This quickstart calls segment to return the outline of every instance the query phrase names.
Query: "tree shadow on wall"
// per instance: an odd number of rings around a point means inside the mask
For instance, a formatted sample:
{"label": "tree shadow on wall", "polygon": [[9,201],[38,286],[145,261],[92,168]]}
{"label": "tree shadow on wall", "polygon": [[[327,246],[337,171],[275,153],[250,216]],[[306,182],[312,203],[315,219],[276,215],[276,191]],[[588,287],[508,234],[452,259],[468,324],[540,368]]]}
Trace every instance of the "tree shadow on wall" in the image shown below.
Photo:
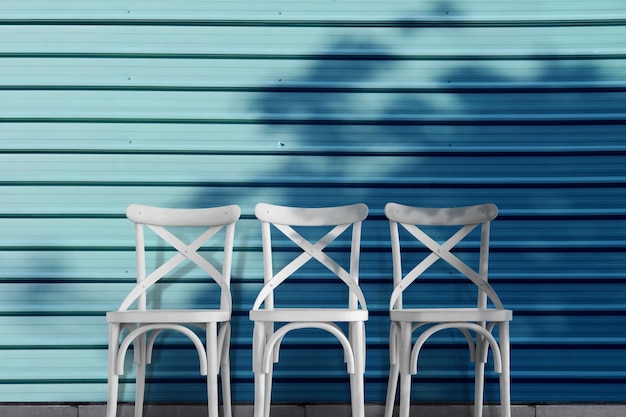
{"label": "tree shadow on wall", "polygon": [[[561,179],[573,175],[583,161],[579,156],[562,158],[555,152],[540,153],[541,148],[566,148],[569,144],[567,134],[592,135],[599,125],[581,123],[575,120],[575,114],[600,114],[609,108],[602,98],[610,98],[611,91],[575,87],[582,84],[590,87],[604,80],[600,68],[583,61],[529,58],[533,63],[533,70],[522,76],[512,76],[503,65],[496,65],[488,59],[441,59],[441,69],[434,71],[430,65],[410,64],[421,59],[398,55],[393,47],[376,38],[358,38],[346,36],[328,46],[298,79],[281,78],[251,104],[251,110],[265,118],[264,135],[284,138],[274,154],[274,172],[281,174],[271,187],[261,184],[251,191],[258,201],[267,201],[270,193],[278,204],[319,206],[363,202],[371,206],[370,220],[362,233],[364,242],[383,242],[388,239],[387,225],[382,216],[382,208],[387,200],[429,206],[464,205],[489,201],[497,204],[504,213],[509,210],[569,208],[577,205],[582,194],[569,191],[555,195],[553,178]],[[389,283],[380,278],[390,276],[390,260],[387,252],[370,251],[363,259],[362,278],[373,319],[367,336],[382,341],[386,336],[386,299],[390,292]],[[493,236],[502,251],[494,250],[492,274],[503,276],[512,270],[505,241],[515,241],[518,231],[509,224],[500,236],[496,220]],[[574,330],[577,324],[563,316],[540,323],[534,322],[522,313],[511,331],[538,337],[558,326]],[[561,254],[531,251],[519,256],[515,267],[539,276],[552,269]],[[369,378],[378,382],[367,397],[369,401],[383,401],[386,381],[385,368],[370,371]],[[420,28],[411,28],[411,22],[405,19],[398,30],[402,37],[411,37],[419,50]],[[563,273],[606,269],[599,265],[575,263],[564,267]],[[504,296],[505,304],[529,307],[529,301],[511,291]],[[384,348],[368,352],[370,364],[385,364],[388,360]],[[598,231],[586,228],[574,239],[599,240]],[[235,310],[247,312],[250,307],[242,298],[235,298]],[[214,196],[202,195],[196,201],[198,206],[214,204]],[[613,111],[626,112],[626,101],[612,101]],[[517,227],[543,228],[545,224],[531,220]],[[528,243],[550,244],[534,237],[519,236]],[[242,282],[235,282],[232,289],[235,294],[244,292]],[[462,355],[458,368],[472,371]],[[471,383],[461,399],[471,399]],[[438,11],[451,10],[442,2]],[[447,399],[443,391],[440,398],[428,397],[432,400]],[[602,175],[612,175],[612,171],[598,171]],[[557,306],[561,299],[548,300]],[[538,292],[542,285],[531,283]],[[277,196],[275,187],[285,191]],[[505,215],[503,222],[513,221]]]}

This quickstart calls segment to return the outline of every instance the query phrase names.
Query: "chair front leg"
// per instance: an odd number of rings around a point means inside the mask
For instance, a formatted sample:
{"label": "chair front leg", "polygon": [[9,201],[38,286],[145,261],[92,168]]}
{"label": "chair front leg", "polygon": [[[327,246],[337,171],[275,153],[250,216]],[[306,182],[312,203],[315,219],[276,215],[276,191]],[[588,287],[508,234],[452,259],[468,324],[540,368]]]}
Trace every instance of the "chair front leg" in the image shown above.
{"label": "chair front leg", "polygon": [[218,412],[218,375],[219,369],[217,353],[218,349],[217,340],[217,323],[212,322],[210,323],[206,323],[206,344],[207,366],[207,381],[208,413],[209,417],[219,417]]}
{"label": "chair front leg", "polygon": [[[274,344],[272,352],[272,359],[269,363],[269,369],[264,370],[265,379],[264,386],[264,402],[263,407],[264,413],[264,417],[269,417],[271,410],[271,403],[273,380],[273,371],[274,363],[278,363],[279,359],[280,342]],[[268,348],[268,342],[275,332],[275,323],[266,321],[264,333],[265,334],[264,347],[263,351],[266,352]]]}
{"label": "chair front leg", "polygon": [[355,361],[354,371],[350,376],[352,413],[352,417],[364,417],[365,412],[364,391],[365,352],[365,331],[363,322],[353,322],[349,324],[349,338]]}
{"label": "chair front leg", "polygon": [[226,334],[223,341],[221,363],[220,367],[222,387],[223,409],[224,417],[232,417],[232,397],[231,390],[230,367],[230,336],[231,334],[230,323],[223,323],[222,326],[225,326],[224,330]]}
{"label": "chair front leg", "polygon": [[265,323],[261,322],[254,322],[253,339],[253,355],[254,387],[254,417],[265,417],[265,409],[266,375],[263,369],[263,358],[266,345],[267,336],[266,335]]}
{"label": "chair front leg", "polygon": [[500,375],[500,391],[501,413],[501,417],[511,417],[510,383],[511,385],[510,376],[510,348],[509,321],[500,323],[499,328],[499,344],[502,361],[502,371]]}
{"label": "chair front leg", "polygon": [[106,417],[115,417],[117,413],[118,392],[119,386],[119,376],[117,373],[117,359],[119,344],[120,325],[117,323],[109,323],[109,330],[108,355],[108,387],[107,408]]}
{"label": "chair front leg", "polygon": [[136,383],[135,404],[134,417],[142,417],[143,413],[146,377],[147,341],[147,337],[146,333],[142,333],[133,341],[136,367]]}
{"label": "chair front leg", "polygon": [[400,322],[400,327],[398,345],[398,357],[400,372],[400,417],[409,417],[411,394],[411,377],[412,379],[410,362],[411,354],[411,346],[412,322]]}
{"label": "chair front leg", "polygon": [[[484,409],[484,396],[485,374],[485,366],[488,357],[489,343],[484,336],[479,333],[476,334],[475,353],[475,384],[474,407],[474,417],[482,417]],[[487,328],[488,322],[479,322],[478,324],[484,328]]]}

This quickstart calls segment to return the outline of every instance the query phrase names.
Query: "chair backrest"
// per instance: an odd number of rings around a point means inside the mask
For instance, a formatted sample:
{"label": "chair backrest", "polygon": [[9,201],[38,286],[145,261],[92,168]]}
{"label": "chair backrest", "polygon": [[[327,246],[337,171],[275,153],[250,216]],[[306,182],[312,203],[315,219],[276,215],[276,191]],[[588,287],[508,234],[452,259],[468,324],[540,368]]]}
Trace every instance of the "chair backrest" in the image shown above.
{"label": "chair backrest", "polygon": [[[240,216],[240,208],[236,205],[196,209],[172,209],[132,204],[127,208],[126,217],[135,223],[137,285],[132,289],[119,308],[120,311],[128,310],[131,305],[136,302],[135,308],[139,310],[146,309],[146,294],[148,289],[186,260],[190,261],[201,269],[214,280],[221,290],[220,299],[220,309],[231,311],[230,277],[231,271],[235,224]],[[146,243],[144,228],[151,230],[176,251],[174,256],[155,265],[150,265],[151,272],[146,274]],[[225,226],[224,245],[217,245],[223,253],[222,261],[211,261],[197,252]],[[186,243],[175,232],[193,228],[196,238],[190,243]],[[221,268],[215,266],[221,262]]]}
{"label": "chair backrest", "polygon": [[[403,293],[410,285],[438,260],[442,260],[468,279],[478,287],[477,308],[487,308],[488,299],[499,309],[504,308],[497,294],[488,282],[488,265],[490,230],[490,222],[496,218],[498,211],[496,206],[491,203],[465,207],[445,208],[429,208],[415,207],[394,203],[388,203],[385,207],[385,215],[389,219],[391,236],[394,289],[390,301],[390,309],[398,309],[403,307]],[[399,225],[403,227],[408,233],[428,249],[427,255],[419,262],[409,264],[417,265],[404,275],[403,273],[401,242]],[[478,269],[472,268],[452,253],[452,250],[478,226],[480,226],[480,235]],[[441,244],[425,231],[430,226],[446,226],[456,230],[445,242]]]}
{"label": "chair backrest", "polygon": [[[355,204],[335,207],[313,208],[303,208],[280,206],[263,203],[258,203],[255,208],[255,215],[261,221],[262,229],[262,239],[264,266],[264,285],[254,304],[253,309],[259,309],[263,303],[266,309],[274,308],[274,289],[291,276],[309,261],[315,259],[348,286],[348,304],[350,309],[366,308],[365,298],[358,284],[361,231],[362,221],[367,217],[368,209],[365,204]],[[274,274],[273,265],[274,251],[272,245],[272,226],[278,230],[299,248],[298,255]],[[351,239],[349,266],[347,270],[323,250],[350,228],[352,232]],[[331,230],[315,242],[310,241],[295,229],[324,227]]]}

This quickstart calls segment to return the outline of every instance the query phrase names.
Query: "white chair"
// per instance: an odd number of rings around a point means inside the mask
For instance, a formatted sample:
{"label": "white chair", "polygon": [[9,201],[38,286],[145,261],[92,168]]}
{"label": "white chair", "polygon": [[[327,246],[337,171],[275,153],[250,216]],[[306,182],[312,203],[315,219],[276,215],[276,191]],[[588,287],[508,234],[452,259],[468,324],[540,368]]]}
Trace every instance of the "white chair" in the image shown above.
{"label": "white chair", "polygon": [[[388,203],[385,208],[385,214],[390,222],[394,289],[390,299],[390,359],[391,365],[386,403],[385,417],[392,417],[399,373],[400,375],[400,417],[409,417],[411,386],[411,376],[417,373],[418,356],[422,347],[429,337],[442,330],[449,329],[459,329],[467,339],[471,358],[475,363],[475,378],[474,417],[482,417],[483,405],[484,369],[488,351],[491,347],[494,360],[494,368],[500,375],[500,386],[501,416],[510,417],[510,357],[509,322],[512,318],[512,311],[503,308],[502,302],[488,281],[488,262],[490,223],[497,215],[497,207],[492,204],[453,208],[424,208]],[[476,286],[478,291],[476,307],[416,308],[411,303],[407,289],[433,265],[440,259],[467,283],[466,277]],[[479,235],[473,240],[480,249],[473,252],[478,262],[478,268],[472,268],[451,251],[479,225]],[[431,236],[440,236],[442,232],[450,239],[440,244]],[[415,239],[420,242],[421,249],[428,248],[424,253],[416,250]],[[413,343],[412,333],[417,330],[418,336]],[[468,254],[462,253],[465,261]],[[472,242],[471,237],[464,242]],[[497,327],[497,337],[493,336]],[[449,274],[450,268],[445,268]]]}
{"label": "white chair", "polygon": [[[231,403],[229,357],[231,305],[230,280],[235,223],[240,218],[240,208],[235,205],[221,207],[197,209],[173,209],[136,205],[129,205],[126,216],[135,223],[136,243],[137,283],[124,300],[117,311],[108,312],[106,317],[109,324],[108,387],[107,417],[115,417],[117,410],[119,376],[124,373],[125,357],[129,346],[133,343],[136,368],[136,390],[135,417],[141,417],[143,410],[146,364],[150,363],[155,340],[163,330],[177,331],[188,337],[195,347],[199,356],[201,374],[206,375],[208,396],[208,416],[218,417],[218,376],[221,367],[222,391],[225,417],[231,417]],[[215,308],[207,309],[166,310],[149,304],[148,290],[164,277],[178,277],[170,273],[182,263],[199,267],[219,286],[219,293],[215,294]],[[144,231],[149,229],[169,245],[147,261]],[[212,259],[198,251],[224,227],[225,231],[217,236],[223,236],[223,241],[215,239],[217,249],[211,248]],[[205,345],[200,336],[204,333]],[[195,237],[182,238],[191,234]],[[211,260],[222,257],[221,261]],[[151,271],[146,275],[147,268]],[[183,272],[190,272],[183,268]]]}
{"label": "white chair", "polygon": [[[259,203],[255,209],[255,215],[262,223],[262,241],[264,265],[264,284],[250,312],[250,318],[254,323],[253,348],[253,364],[255,376],[254,417],[269,417],[270,411],[273,364],[278,361],[278,354],[281,343],[287,333],[294,330],[308,328],[322,329],[335,336],[343,347],[345,360],[350,377],[352,412],[353,417],[364,417],[365,321],[369,318],[365,300],[358,283],[361,225],[363,220],[367,217],[368,209],[364,204],[322,208],[295,208]],[[312,259],[320,262],[329,276],[339,278],[347,287],[347,295],[343,306],[311,306],[296,308],[280,308],[275,306],[275,292],[278,286]],[[349,265],[347,269],[323,250],[350,228],[352,232],[350,240]],[[296,255],[289,254],[290,261],[281,262],[279,272],[274,272],[273,262],[278,254],[273,250],[271,233],[272,225],[282,233],[280,243],[283,250],[286,241],[298,247]],[[308,232],[319,230],[323,229],[321,238],[311,241]],[[336,323],[347,323],[347,333]]]}

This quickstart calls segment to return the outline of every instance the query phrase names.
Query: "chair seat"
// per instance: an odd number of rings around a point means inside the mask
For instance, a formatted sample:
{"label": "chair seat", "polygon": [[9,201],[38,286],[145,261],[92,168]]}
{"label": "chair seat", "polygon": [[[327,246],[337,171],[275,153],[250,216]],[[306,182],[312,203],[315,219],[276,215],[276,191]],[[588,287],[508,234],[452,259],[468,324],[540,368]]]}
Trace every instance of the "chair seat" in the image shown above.
{"label": "chair seat", "polygon": [[198,323],[221,322],[229,321],[231,316],[229,311],[215,310],[137,310],[117,311],[107,312],[106,318],[109,323]]}
{"label": "chair seat", "polygon": [[415,322],[477,322],[482,321],[499,322],[512,320],[512,310],[504,309],[488,309],[466,308],[419,308],[409,309],[393,310],[390,311],[390,317],[392,321]]}
{"label": "chair seat", "polygon": [[368,311],[343,308],[279,308],[275,309],[250,310],[250,319],[254,321],[296,322],[345,322],[366,321],[368,318]]}

